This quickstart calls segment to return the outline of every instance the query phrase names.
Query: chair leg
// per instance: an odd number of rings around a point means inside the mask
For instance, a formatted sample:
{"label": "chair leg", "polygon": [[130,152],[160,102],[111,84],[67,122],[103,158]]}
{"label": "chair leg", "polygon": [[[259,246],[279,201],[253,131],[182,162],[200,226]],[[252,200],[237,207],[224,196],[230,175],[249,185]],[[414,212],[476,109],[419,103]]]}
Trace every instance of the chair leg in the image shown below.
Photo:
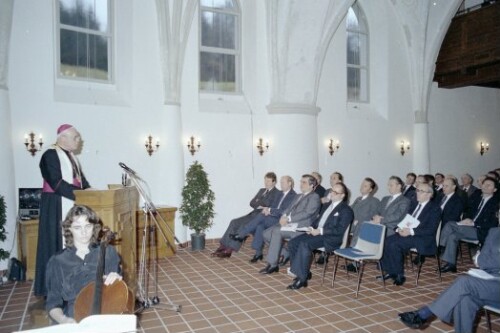
{"label": "chair leg", "polygon": [[[384,273],[382,265],[380,260],[379,259],[378,264],[380,268],[381,275],[384,276]],[[386,289],[386,286],[385,279],[382,278],[383,284],[384,289]]]}
{"label": "chair leg", "polygon": [[322,274],[322,278],[321,285],[323,286],[325,276],[327,267],[328,261],[330,254],[328,253],[327,255],[325,252],[325,260]]}
{"label": "chair leg", "polygon": [[439,253],[436,253],[437,267],[438,265],[437,271],[439,278],[440,282],[442,282],[441,267],[441,265]]}
{"label": "chair leg", "polygon": [[364,261],[360,261],[360,266],[357,272],[358,277],[357,280],[357,286],[355,296],[356,299],[358,296],[359,291],[360,287],[361,279],[364,269],[365,265],[365,262]]}
{"label": "chair leg", "polygon": [[332,288],[334,288],[334,283],[336,276],[337,269],[339,260],[339,256],[335,255],[334,256],[334,266],[332,276]]}
{"label": "chair leg", "polygon": [[417,288],[418,284],[419,278],[421,271],[422,265],[424,264],[420,263],[419,263],[416,276],[415,285]]}
{"label": "chair leg", "polygon": [[484,309],[486,319],[488,328],[488,332],[491,333],[492,333],[491,320],[489,312],[487,309]]}

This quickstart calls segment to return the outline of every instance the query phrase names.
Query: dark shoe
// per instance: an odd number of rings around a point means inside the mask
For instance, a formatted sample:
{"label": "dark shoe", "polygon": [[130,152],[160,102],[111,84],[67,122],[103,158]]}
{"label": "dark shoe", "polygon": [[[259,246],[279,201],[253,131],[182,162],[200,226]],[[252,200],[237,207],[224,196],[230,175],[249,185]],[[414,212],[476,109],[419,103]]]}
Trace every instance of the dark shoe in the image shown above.
{"label": "dark shoe", "polygon": [[229,237],[231,239],[239,242],[243,242],[246,238],[247,237],[240,238],[238,234],[230,234]]}
{"label": "dark shoe", "polygon": [[445,273],[449,272],[456,273],[457,271],[457,269],[455,265],[447,264],[440,268],[441,272],[441,273]]}
{"label": "dark shoe", "polygon": [[261,274],[271,274],[277,272],[279,272],[279,266],[270,267],[270,264],[269,266],[266,270],[266,271]]}
{"label": "dark shoe", "polygon": [[401,321],[408,327],[414,329],[419,329],[423,327],[426,322],[426,321],[421,318],[418,313],[418,311],[414,311],[412,312],[406,312],[398,314],[398,317],[399,315]]}
{"label": "dark shoe", "polygon": [[232,253],[230,252],[220,252],[216,254],[217,257],[222,258],[230,258]]}
{"label": "dark shoe", "polygon": [[271,268],[271,265],[269,264],[267,264],[266,267],[262,268],[264,269],[259,270],[259,273],[262,274],[268,274],[266,273],[269,268]]}
{"label": "dark shoe", "polygon": [[311,280],[312,277],[312,273],[309,271],[307,278],[307,280]]}
{"label": "dark shoe", "polygon": [[294,282],[286,288],[292,290],[297,290],[307,286],[308,284],[306,279],[306,281],[294,280]]}
{"label": "dark shoe", "polygon": [[422,265],[425,261],[425,256],[421,255],[417,255],[413,260],[413,264],[419,266],[417,265]]}
{"label": "dark shoe", "polygon": [[263,255],[261,254],[259,255],[255,255],[251,258],[249,262],[252,263],[256,263],[258,261],[263,259]]}
{"label": "dark shoe", "polygon": [[317,259],[316,264],[319,265],[323,265],[325,262],[325,257],[323,254]]}
{"label": "dark shoe", "polygon": [[221,247],[217,248],[213,253],[212,251],[211,256],[217,256],[217,254],[223,252],[225,250],[224,247]]}
{"label": "dark shoe", "polygon": [[386,274],[382,276],[382,275],[376,277],[377,280],[382,280],[395,279],[396,277],[396,275],[392,274]]}
{"label": "dark shoe", "polygon": [[286,257],[288,258],[285,258],[281,260],[280,259],[279,266],[281,267],[286,266],[287,262],[288,263],[290,259],[290,257]]}
{"label": "dark shoe", "polygon": [[346,271],[357,273],[358,270],[356,265],[355,265],[351,263],[352,264],[348,264],[346,269],[348,270]]}
{"label": "dark shoe", "polygon": [[402,286],[405,282],[406,280],[405,276],[401,275],[398,274],[394,279],[394,285],[398,286]]}

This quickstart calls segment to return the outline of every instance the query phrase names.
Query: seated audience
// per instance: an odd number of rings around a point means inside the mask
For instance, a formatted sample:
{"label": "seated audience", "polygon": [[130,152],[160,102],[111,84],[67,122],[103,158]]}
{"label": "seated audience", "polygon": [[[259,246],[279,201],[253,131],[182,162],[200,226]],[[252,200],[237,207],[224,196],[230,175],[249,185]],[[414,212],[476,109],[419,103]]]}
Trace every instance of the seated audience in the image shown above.
{"label": "seated audience", "polygon": [[411,200],[416,199],[416,195],[415,190],[416,189],[415,185],[416,179],[417,177],[415,173],[411,172],[406,175],[406,180],[404,188],[403,193],[404,196]]}
{"label": "seated audience", "polygon": [[351,206],[353,210],[354,214],[354,219],[352,229],[352,237],[351,244],[353,247],[356,243],[359,233],[360,227],[364,222],[371,221],[376,214],[380,203],[379,199],[373,196],[374,193],[377,189],[377,185],[372,178],[367,177],[363,180],[361,184],[360,189],[361,196],[358,197]]}
{"label": "seated audience", "polygon": [[325,195],[326,189],[321,185],[322,181],[322,175],[317,172],[312,172],[311,174],[316,180],[317,184],[314,190],[318,195],[321,198]]}
{"label": "seated audience", "polygon": [[376,215],[373,215],[372,222],[385,225],[387,232],[386,236],[390,236],[394,234],[398,223],[403,219],[408,212],[410,205],[410,200],[402,195],[403,182],[398,176],[390,176],[388,183],[388,190],[390,195],[383,198],[379,204],[377,210]]}
{"label": "seated audience", "polygon": [[474,192],[479,191],[481,190],[477,188],[477,187],[473,185],[474,181],[473,177],[470,174],[466,173],[461,176],[461,179],[462,185],[460,185],[460,188],[467,193],[468,198],[470,198]]}
{"label": "seated audience", "polygon": [[443,184],[445,177],[442,173],[436,173],[434,176],[435,181],[435,185],[434,187],[435,191],[439,192],[443,192],[442,191]]}
{"label": "seated audience", "polygon": [[[343,176],[340,172],[334,171],[330,176],[330,183],[331,187],[325,192],[325,195],[320,197],[321,199],[322,207],[328,205],[331,199],[331,192],[334,185],[345,180]],[[324,264],[324,257],[322,253],[318,258],[316,262],[316,264],[320,265]],[[348,202],[349,198],[349,194],[346,194],[346,199]]]}
{"label": "seated audience", "polygon": [[[88,284],[95,281],[100,253],[98,237],[101,230],[99,218],[91,208],[81,205],[76,205],[71,208],[62,224],[63,233],[65,240],[65,249],[50,258],[47,265],[46,274],[46,286],[47,290],[46,309],[51,319],[61,324],[68,323],[74,323],[74,303],[80,291]],[[107,246],[105,255],[104,284],[108,286],[121,279],[120,273],[120,258],[113,246]]]}
{"label": "seated audience", "polygon": [[344,178],[342,174],[340,172],[334,171],[330,176],[330,183],[331,187],[325,192],[324,196],[321,197],[321,203],[324,204],[330,202],[331,198],[330,199],[330,194],[334,185],[340,182],[344,182]]}
{"label": "seated audience", "polygon": [[464,205],[462,200],[457,193],[458,184],[456,178],[446,178],[443,183],[443,197],[440,206],[442,210],[441,219],[442,222],[441,227],[442,228],[450,221],[456,222],[461,220],[461,217],[464,210]]}
{"label": "seated audience", "polygon": [[[304,174],[301,179],[300,186],[301,194],[297,195],[295,200],[289,208],[285,210],[279,221],[279,225],[271,227],[264,231],[264,236],[265,242],[269,244],[267,256],[267,266],[263,269],[259,273],[270,274],[279,271],[278,263],[284,239],[292,239],[301,233],[290,230],[281,230],[283,226],[290,228],[292,224],[298,227],[309,227],[317,216],[321,205],[319,196],[313,191],[316,184],[316,180],[312,175]],[[284,258],[285,262],[288,259]]]}
{"label": "seated audience", "polygon": [[[361,196],[358,197],[351,206],[354,213],[354,220],[352,226],[352,233],[351,246],[355,245],[358,238],[361,225],[367,221],[370,221],[377,212],[378,207],[380,203],[379,199],[373,196],[377,189],[377,185],[372,178],[367,177],[362,181],[360,189]],[[357,272],[357,266],[352,263],[347,266],[348,271]]]}
{"label": "seated audience", "polygon": [[216,256],[222,258],[229,258],[233,251],[238,251],[241,247],[242,242],[231,239],[230,235],[237,233],[239,229],[252,220],[255,216],[259,215],[264,207],[270,207],[272,202],[282,193],[275,187],[276,181],[276,174],[273,172],[268,172],[264,178],[264,183],[265,187],[260,189],[250,202],[250,206],[254,209],[251,212],[243,216],[232,220],[220,241],[220,246],[216,251],[212,253],[212,256]]}
{"label": "seated audience", "polygon": [[264,243],[263,232],[268,228],[277,224],[284,211],[290,206],[296,197],[296,193],[293,188],[294,182],[290,176],[283,176],[280,180],[281,192],[279,196],[276,196],[275,200],[270,207],[263,207],[261,214],[256,215],[252,220],[241,228],[236,235],[231,235],[234,240],[242,242],[248,235],[252,234],[254,235],[251,246],[256,251],[250,262],[254,263],[263,258],[263,254],[262,254]]}
{"label": "seated audience", "polygon": [[447,263],[441,268],[441,272],[456,272],[456,263],[457,249],[460,239],[465,238],[479,241],[482,245],[484,241],[489,229],[498,225],[498,214],[499,205],[498,200],[494,199],[494,194],[497,190],[498,186],[494,179],[488,177],[484,179],[481,189],[483,196],[477,198],[471,203],[470,208],[464,215],[464,219],[457,223],[447,223],[441,232],[440,245],[446,247],[441,258]]}
{"label": "seated audience", "polygon": [[383,271],[388,273],[378,278],[389,279],[393,279],[395,285],[403,285],[406,280],[404,273],[404,257],[411,248],[416,248],[420,256],[434,255],[436,252],[436,232],[440,219],[441,211],[438,205],[431,201],[433,193],[433,188],[428,184],[421,184],[416,188],[418,204],[411,207],[412,216],[416,218],[420,223],[416,228],[397,228],[396,233],[386,238],[384,248],[383,256],[381,260],[381,266]]}
{"label": "seated audience", "polygon": [[421,329],[427,327],[434,318],[434,316],[447,323],[453,323],[455,332],[461,332],[466,333],[473,332],[477,311],[486,305],[494,306],[499,309],[500,305],[500,228],[496,227],[490,229],[484,245],[481,250],[475,257],[475,265],[494,278],[492,279],[484,279],[474,276],[465,274],[460,276],[428,306],[425,306],[416,311],[400,313],[399,316],[401,321],[407,326],[414,329]]}
{"label": "seated audience", "polygon": [[292,284],[286,288],[294,290],[307,286],[307,282],[311,277],[310,268],[312,251],[321,247],[324,247],[326,251],[332,251],[340,247],[343,240],[343,236],[353,219],[354,215],[352,210],[345,200],[347,192],[346,186],[342,183],[338,183],[333,186],[331,193],[331,199],[327,206],[322,208],[322,214],[312,225],[308,231],[290,240],[288,245],[290,254],[290,272],[296,276]]}

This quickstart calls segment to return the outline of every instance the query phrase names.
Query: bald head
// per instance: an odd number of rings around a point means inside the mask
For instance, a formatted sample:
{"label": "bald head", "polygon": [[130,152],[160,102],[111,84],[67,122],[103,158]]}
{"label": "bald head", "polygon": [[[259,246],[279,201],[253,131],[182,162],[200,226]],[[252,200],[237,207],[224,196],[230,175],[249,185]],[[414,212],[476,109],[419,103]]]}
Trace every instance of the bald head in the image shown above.
{"label": "bald head", "polygon": [[72,127],[63,131],[58,135],[56,143],[59,146],[65,150],[72,152],[78,149],[80,145],[81,141],[80,133],[73,127]]}

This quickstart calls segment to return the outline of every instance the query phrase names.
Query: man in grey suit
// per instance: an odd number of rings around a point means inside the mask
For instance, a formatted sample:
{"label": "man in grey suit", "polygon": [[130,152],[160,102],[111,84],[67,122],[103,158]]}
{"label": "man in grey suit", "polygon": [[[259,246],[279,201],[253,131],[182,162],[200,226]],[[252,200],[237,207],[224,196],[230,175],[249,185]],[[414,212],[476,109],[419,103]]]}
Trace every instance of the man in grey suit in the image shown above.
{"label": "man in grey suit", "polygon": [[429,305],[423,307],[417,311],[405,312],[399,314],[400,320],[407,326],[414,329],[419,329],[427,326],[435,315],[447,324],[453,321],[455,332],[473,332],[473,329],[477,311],[486,305],[500,308],[500,228],[496,227],[490,229],[484,245],[479,254],[475,256],[475,264],[483,271],[489,274],[492,279],[485,279],[466,274],[460,276],[454,281],[452,285],[439,295],[437,299]]}
{"label": "man in grey suit", "polygon": [[320,210],[321,204],[318,194],[313,191],[316,185],[316,179],[311,175],[307,174],[302,176],[300,183],[301,194],[297,195],[296,199],[289,208],[285,210],[279,221],[279,225],[271,227],[264,232],[264,239],[269,245],[267,256],[267,267],[263,269],[259,272],[269,274],[279,271],[278,261],[281,252],[282,244],[284,239],[291,239],[300,234],[300,232],[280,230],[284,227],[290,227],[293,223],[300,227],[309,227],[316,218]]}
{"label": "man in grey suit", "polygon": [[378,207],[376,215],[372,218],[372,222],[385,225],[387,230],[386,237],[390,236],[394,234],[398,223],[403,219],[408,212],[410,207],[410,200],[401,194],[404,184],[400,177],[394,176],[390,176],[388,183],[388,190],[390,195],[383,198]]}
{"label": "man in grey suit", "polygon": [[222,258],[226,258],[230,257],[233,251],[238,251],[241,246],[241,242],[231,239],[230,235],[236,233],[244,225],[251,221],[256,216],[261,213],[264,207],[270,207],[271,203],[274,202],[276,197],[282,193],[275,187],[276,183],[276,174],[273,172],[268,172],[264,178],[265,187],[260,189],[253,199],[250,201],[250,205],[253,209],[251,212],[243,216],[232,220],[220,241],[220,246],[216,251],[212,253],[212,256],[216,256]]}
{"label": "man in grey suit", "polygon": [[373,196],[373,195],[377,188],[377,184],[375,182],[372,178],[366,177],[362,182],[360,189],[361,196],[358,197],[351,206],[352,210],[353,208],[354,216],[353,227],[352,232],[353,236],[351,241],[351,245],[354,246],[356,243],[359,233],[360,227],[364,222],[371,221],[373,217],[377,214],[380,201],[379,199]]}
{"label": "man in grey suit", "polygon": [[[354,218],[352,232],[351,246],[355,245],[359,236],[360,226],[367,221],[371,221],[374,215],[376,215],[380,201],[379,199],[373,196],[373,195],[377,189],[377,184],[372,178],[368,177],[362,181],[360,189],[361,196],[358,197],[351,206],[354,213]],[[353,272],[357,272],[357,265],[351,263],[347,266],[347,270]]]}

